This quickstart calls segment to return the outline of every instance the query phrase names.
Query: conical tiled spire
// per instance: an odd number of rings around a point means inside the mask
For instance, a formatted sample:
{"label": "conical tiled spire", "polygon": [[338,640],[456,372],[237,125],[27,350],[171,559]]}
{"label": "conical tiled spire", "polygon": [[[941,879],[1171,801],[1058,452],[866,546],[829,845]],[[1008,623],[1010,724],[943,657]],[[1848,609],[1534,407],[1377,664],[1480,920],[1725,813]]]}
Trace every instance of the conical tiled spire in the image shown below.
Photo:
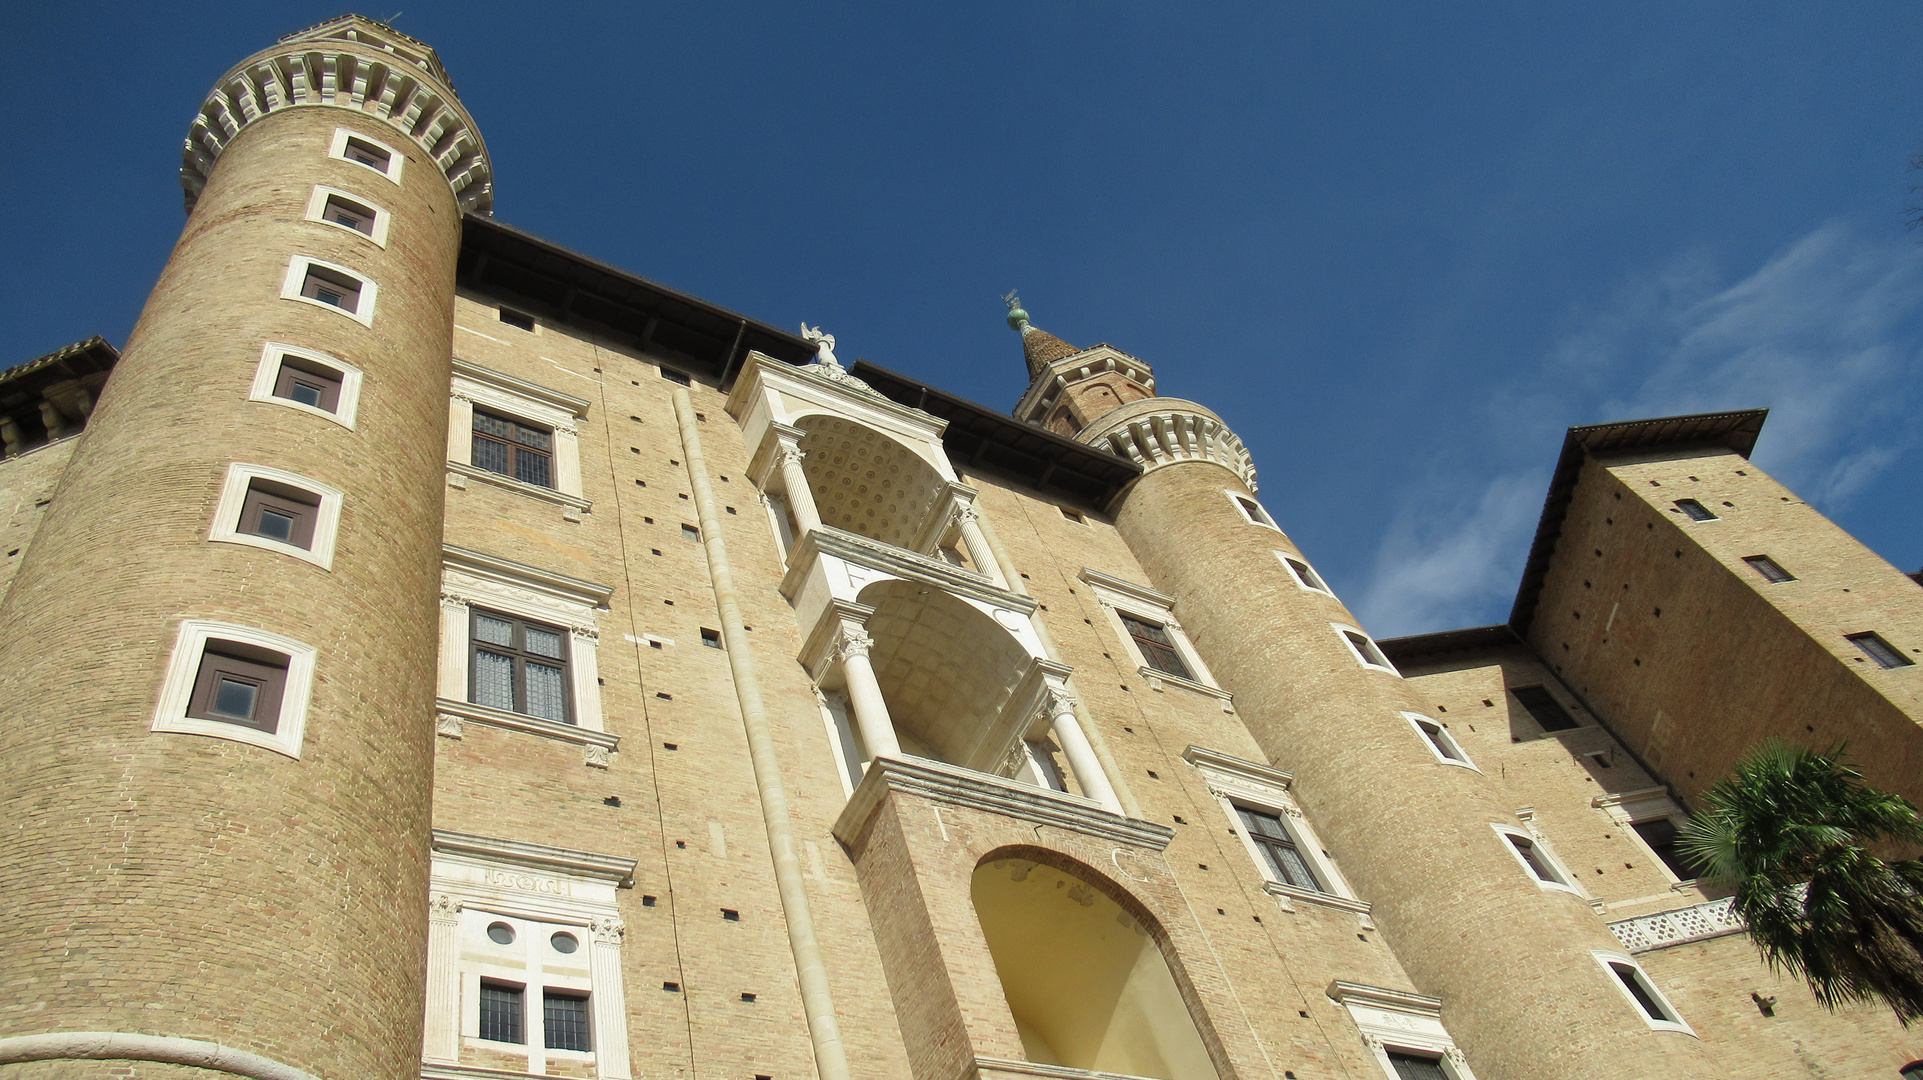
{"label": "conical tiled spire", "polygon": [[1009,325],[1021,334],[1027,367],[1032,381],[1052,362],[1074,355],[1082,350],[1031,324],[1027,312],[1021,308],[1019,298],[1012,292],[1003,298],[1010,306],[1008,317]]}

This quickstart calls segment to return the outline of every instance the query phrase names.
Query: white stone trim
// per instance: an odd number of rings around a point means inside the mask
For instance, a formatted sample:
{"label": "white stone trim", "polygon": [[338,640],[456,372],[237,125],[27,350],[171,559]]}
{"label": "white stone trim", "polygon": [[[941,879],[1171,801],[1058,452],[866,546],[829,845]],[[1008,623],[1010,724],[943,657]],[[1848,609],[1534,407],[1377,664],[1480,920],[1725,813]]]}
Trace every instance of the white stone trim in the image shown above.
{"label": "white stone trim", "polygon": [[[1622,997],[1629,1008],[1653,1030],[1677,1032],[1696,1037],[1694,1030],[1635,959],[1627,954],[1591,949],[1590,954],[1596,961],[1604,976]],[[1610,964],[1621,964],[1630,968],[1645,992],[1651,995],[1670,1018],[1660,1019],[1650,1017],[1619,977]]]}
{"label": "white stone trim", "polygon": [[[235,462],[228,466],[213,517],[208,541],[246,545],[305,560],[331,572],[344,496],[339,489],[301,475],[267,466]],[[251,481],[258,478],[310,493],[319,500],[310,549],[263,536],[239,532],[238,526]]]}
{"label": "white stone trim", "polygon": [[[455,1066],[464,1045],[486,1046],[499,1052],[526,1052],[529,1073],[544,1076],[548,1059],[592,1063],[601,1080],[627,1080],[631,1075],[621,958],[624,930],[617,890],[633,886],[634,859],[434,830],[429,899],[429,961],[423,1057],[430,1065]],[[540,999],[545,987],[587,993],[593,1052],[548,1049],[540,1038]],[[483,977],[524,986],[524,1043],[516,1045],[478,1039],[478,992]],[[505,947],[489,940],[485,931],[494,922],[505,922],[516,931],[516,939]],[[576,954],[559,954],[548,944],[555,932],[567,932],[579,942]]]}
{"label": "white stone trim", "polygon": [[[280,293],[281,298],[309,305],[338,314],[370,327],[373,321],[379,285],[363,274],[341,265],[309,256],[297,254],[291,257],[283,281]],[[301,294],[310,267],[316,267],[350,278],[359,283],[360,287],[355,309],[351,311]]]}
{"label": "white stone trim", "polygon": [[[1381,650],[1370,634],[1351,624],[1330,621],[1329,625],[1348,651],[1362,667],[1386,672],[1400,677],[1400,673]],[[1347,636],[1351,633],[1356,634],[1367,642],[1369,650],[1374,653],[1373,658]]]}
{"label": "white stone trim", "polygon": [[[301,754],[317,652],[315,648],[288,637],[260,629],[221,622],[189,619],[181,622],[165,675],[150,731],[206,736],[251,744],[297,759]],[[288,663],[276,730],[272,733],[243,725],[193,718],[186,715],[207,642],[218,639],[261,648],[286,656]]]}
{"label": "white stone trim", "polygon": [[65,1060],[118,1060],[151,1061],[192,1067],[255,1080],[320,1080],[313,1074],[251,1052],[208,1041],[169,1036],[103,1031],[65,1031],[0,1038],[0,1064]]}
{"label": "white stone trim", "polygon": [[[1231,711],[1227,697],[1175,618],[1172,611],[1173,598],[1150,588],[1084,566],[1077,576],[1091,588],[1122,648],[1144,678],[1157,682],[1165,680],[1223,698],[1223,711]],[[1176,651],[1190,671],[1192,680],[1170,675],[1152,667],[1135,643],[1121,619],[1123,613],[1164,627]]]}
{"label": "white stone trim", "polygon": [[598,674],[598,612],[606,610],[613,588],[449,545],[443,547],[441,643],[438,682],[438,697],[465,704],[469,700],[471,609],[474,605],[570,630],[568,670],[573,726],[598,733],[605,730]]}
{"label": "white stone trim", "polygon": [[[1497,833],[1502,847],[1516,863],[1526,878],[1543,889],[1566,892],[1587,899],[1587,895],[1576,885],[1576,880],[1542,837],[1528,830],[1499,823],[1490,823],[1490,827]],[[1544,866],[1557,880],[1547,881],[1540,878],[1518,849],[1512,838],[1519,838],[1529,844]]]}
{"label": "white stone trim", "polygon": [[[392,214],[364,195],[323,185],[315,185],[309,199],[304,215],[306,219],[351,234],[385,249]],[[329,196],[336,196],[372,211],[371,235],[328,219],[323,215]]]}
{"label": "white stone trim", "polygon": [[[589,401],[468,362],[457,357],[453,360],[448,451],[450,470],[478,478],[505,481],[505,485],[516,489],[545,490],[586,503],[582,496],[582,479],[577,424],[588,416]],[[477,404],[486,409],[552,432],[553,489],[544,489],[476,469],[472,464],[473,410]]]}
{"label": "white stone trim", "polygon": [[[359,399],[365,376],[361,369],[328,354],[275,341],[269,341],[264,344],[248,399],[289,408],[327,419],[351,430],[356,426]],[[287,398],[276,396],[274,392],[285,356],[292,356],[334,370],[340,377],[341,385],[337,400],[337,410],[332,412]]]}
{"label": "white stone trim", "polygon": [[[1331,597],[1335,596],[1332,589],[1315,569],[1309,561],[1298,553],[1292,553],[1277,549],[1271,549],[1297,585],[1303,590]],[[1296,561],[1308,569],[1308,578],[1295,568]]]}
{"label": "white stone trim", "polygon": [[[1327,905],[1357,912],[1366,924],[1370,922],[1370,906],[1356,898],[1354,892],[1331,859],[1324,854],[1321,842],[1291,793],[1292,777],[1289,773],[1191,744],[1181,756],[1199,771],[1254,868],[1266,883],[1265,887],[1287,911],[1293,898],[1319,904],[1334,900],[1347,901]],[[1237,812],[1238,806],[1277,815],[1299,850],[1328,891],[1325,895],[1277,880]]]}
{"label": "white stone trim", "polygon": [[[1404,711],[1400,714],[1409,722],[1423,744],[1441,764],[1469,769],[1477,772],[1481,771],[1473,762],[1446,726],[1434,718],[1415,712]],[[1425,724],[1434,726],[1436,734],[1458,755],[1458,760],[1447,757],[1437,748],[1424,728]]]}
{"label": "white stone trim", "polygon": [[[399,186],[407,157],[392,145],[359,131],[337,126],[330,140],[328,156],[360,167],[376,174]],[[389,169],[383,170],[347,156],[347,146],[349,138],[361,140],[389,154]]]}
{"label": "white stone trim", "polygon": [[1337,980],[1327,989],[1327,995],[1347,1010],[1384,1077],[1395,1080],[1399,1075],[1388,1056],[1392,1051],[1435,1056],[1449,1080],[1476,1080],[1462,1052],[1458,1049],[1440,1019],[1441,999],[1418,994]]}
{"label": "white stone trim", "polygon": [[1612,932],[1629,952],[1638,953],[1743,932],[1747,925],[1735,909],[1733,898],[1727,897],[1683,908],[1609,923]]}
{"label": "white stone trim", "polygon": [[[1226,488],[1221,490],[1245,522],[1281,532],[1280,528],[1254,495]],[[1254,512],[1250,513],[1249,506],[1254,506]]]}

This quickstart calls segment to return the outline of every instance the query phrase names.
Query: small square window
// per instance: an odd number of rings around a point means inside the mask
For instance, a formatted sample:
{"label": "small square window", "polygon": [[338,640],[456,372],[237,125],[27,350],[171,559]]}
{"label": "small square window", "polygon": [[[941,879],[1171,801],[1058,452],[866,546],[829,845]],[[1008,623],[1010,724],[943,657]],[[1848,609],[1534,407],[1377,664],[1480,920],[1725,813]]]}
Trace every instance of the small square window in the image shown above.
{"label": "small square window", "polygon": [[499,321],[522,330],[532,332],[535,328],[535,321],[533,316],[507,308],[499,308]]}
{"label": "small square window", "polygon": [[479,1037],[486,1040],[516,1044],[524,1044],[524,1014],[525,992],[523,986],[485,980],[480,984],[479,1013]]}
{"label": "small square window", "polygon": [[360,369],[329,355],[300,347],[272,341],[264,343],[248,400],[298,408],[352,429],[356,425],[359,393],[364,377]]}
{"label": "small square window", "polygon": [[1676,507],[1682,511],[1692,521],[1703,521],[1718,520],[1718,516],[1695,499],[1682,499],[1675,502]]}
{"label": "small square window", "polygon": [[1231,500],[1250,523],[1262,525],[1271,528],[1279,528],[1263,507],[1252,498],[1232,491],[1227,493]]}
{"label": "small square window", "polygon": [[351,313],[358,311],[360,301],[361,283],[345,275],[311,266],[307,270],[300,292],[301,296],[330,305]]}
{"label": "small square window", "polygon": [[1277,551],[1277,555],[1289,569],[1301,587],[1333,595],[1332,590],[1306,562]]}
{"label": "small square window", "polygon": [[1892,669],[1913,666],[1914,662],[1904,655],[1874,631],[1845,635],[1850,642],[1884,669]]}
{"label": "small square window", "polygon": [[312,549],[315,525],[320,509],[320,497],[308,492],[257,478],[250,481],[248,491],[243,503],[237,531],[305,549]]}
{"label": "small square window", "polygon": [[221,722],[251,727],[270,734],[277,730],[287,677],[288,657],[238,642],[210,638],[206,643],[186,714],[187,718]]}
{"label": "small square window", "polygon": [[329,370],[319,363],[291,356],[284,356],[281,360],[272,395],[331,413],[338,412],[342,380],[341,373]]}
{"label": "small square window", "polygon": [[1393,672],[1395,667],[1371,638],[1357,630],[1338,627],[1340,633],[1354,651],[1360,661],[1366,665],[1380,668]]}
{"label": "small square window", "polygon": [[723,648],[719,630],[703,628],[700,631],[702,645],[717,649]]}
{"label": "small square window", "polygon": [[659,369],[662,379],[684,386],[691,386],[691,377],[684,373],[667,367],[660,367]]}
{"label": "small square window", "polygon": [[280,294],[283,298],[328,308],[369,326],[373,322],[378,285],[352,269],[303,255],[290,257]]}
{"label": "small square window", "polygon": [[331,194],[326,197],[323,213],[324,220],[353,230],[369,237],[373,237],[376,212],[371,208],[338,195]]}
{"label": "small square window", "polygon": [[535,486],[552,488],[552,433],[475,408],[473,412],[472,464],[480,469],[504,475]]}
{"label": "small square window", "polygon": [[1403,715],[1408,719],[1439,759],[1447,763],[1474,767],[1448,730],[1429,718],[1411,712]]}
{"label": "small square window", "polygon": [[698,541],[701,536],[699,528],[696,526],[688,524],[681,524],[681,532],[684,539]]}
{"label": "small square window", "polygon": [[593,1050],[590,1039],[588,999],[586,994],[570,993],[549,988],[544,991],[543,1000],[544,1041],[547,1048],[587,1052]]}
{"label": "small square window", "polygon": [[1768,555],[1747,556],[1742,560],[1770,583],[1782,583],[1796,580],[1796,578],[1785,570]]}
{"label": "small square window", "polygon": [[1503,835],[1517,857],[1528,869],[1537,881],[1567,888],[1569,884],[1557,866],[1533,840],[1521,834],[1504,830]]}
{"label": "small square window", "polygon": [[1525,708],[1545,732],[1571,730],[1581,726],[1567,711],[1559,701],[1543,686],[1510,687],[1510,691]]}

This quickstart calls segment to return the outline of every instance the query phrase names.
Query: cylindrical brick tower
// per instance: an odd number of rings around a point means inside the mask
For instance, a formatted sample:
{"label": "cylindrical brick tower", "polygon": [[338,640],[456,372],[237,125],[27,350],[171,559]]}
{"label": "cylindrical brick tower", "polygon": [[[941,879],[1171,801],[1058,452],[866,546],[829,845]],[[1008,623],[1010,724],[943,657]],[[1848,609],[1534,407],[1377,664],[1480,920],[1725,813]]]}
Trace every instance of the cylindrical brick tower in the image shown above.
{"label": "cylindrical brick tower", "polygon": [[86,1072],[72,1058],[128,1059],[135,1075],[184,1075],[182,1063],[237,1075],[399,1080],[419,1075],[442,508],[455,271],[463,211],[490,206],[486,151],[431,49],[384,26],[351,15],[287,38],[222,77],[195,120],[182,174],[191,214],[0,611],[0,898],[0,1078]]}
{"label": "cylindrical brick tower", "polygon": [[1589,950],[1619,951],[1621,946],[1578,894],[1539,888],[1491,825],[1524,826],[1482,773],[1439,764],[1404,714],[1425,708],[1388,665],[1370,665],[1372,642],[1352,643],[1343,633],[1361,626],[1336,597],[1300,586],[1281,557],[1299,552],[1254,500],[1254,469],[1240,440],[1211,410],[1182,399],[1153,396],[1152,376],[1138,360],[1119,364],[1040,332],[1018,308],[1009,321],[1022,334],[1034,384],[1017,413],[1036,419],[1068,410],[1080,424],[1075,437],[1139,462],[1146,470],[1114,508],[1116,526],[1159,590],[1176,598],[1180,622],[1273,763],[1292,772],[1305,809],[1420,990],[1443,999],[1445,1022],[1482,1080],[1643,1080],[1724,1075],[1687,1033],[1653,1030],[1636,1015]]}

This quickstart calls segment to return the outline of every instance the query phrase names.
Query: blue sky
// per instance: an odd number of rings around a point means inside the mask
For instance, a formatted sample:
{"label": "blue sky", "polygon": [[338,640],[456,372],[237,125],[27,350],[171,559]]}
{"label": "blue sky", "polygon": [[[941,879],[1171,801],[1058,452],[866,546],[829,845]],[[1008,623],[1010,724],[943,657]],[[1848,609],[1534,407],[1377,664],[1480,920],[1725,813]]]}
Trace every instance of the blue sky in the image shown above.
{"label": "blue sky", "polygon": [[[1923,251],[1902,225],[1923,133],[1923,8],[1904,3],[1276,4],[1207,7],[1126,3],[872,5],[392,3],[399,28],[437,47],[491,147],[501,220],[760,319],[829,328],[845,361],[863,356],[1000,409],[1014,404],[1026,379],[997,295],[1017,287],[1037,324],[1080,346],[1106,341],[1154,364],[1162,391],[1218,410],[1255,453],[1265,503],[1372,629],[1383,637],[1505,619],[1564,428],[1574,424],[1731,407],[1773,408],[1755,459],[1903,570],[1922,566]],[[224,69],[279,36],[339,13],[331,5],[13,3],[0,49],[0,98],[13,151],[0,217],[0,363],[15,363],[96,332],[122,343],[182,223],[177,149],[202,95]]]}

